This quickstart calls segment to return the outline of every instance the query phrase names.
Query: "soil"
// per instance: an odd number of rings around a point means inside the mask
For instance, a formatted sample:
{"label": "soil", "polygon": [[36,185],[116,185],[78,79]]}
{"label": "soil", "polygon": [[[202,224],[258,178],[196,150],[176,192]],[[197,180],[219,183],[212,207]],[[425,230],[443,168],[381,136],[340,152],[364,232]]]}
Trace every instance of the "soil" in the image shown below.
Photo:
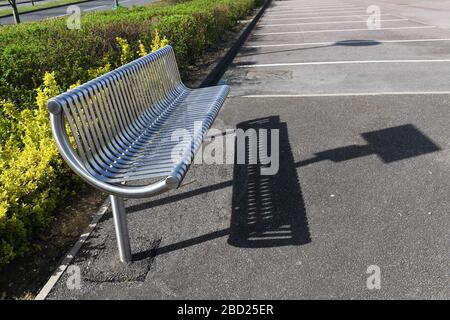
{"label": "soil", "polygon": [[196,62],[195,65],[190,66],[187,72],[188,73],[183,82],[189,87],[194,88],[198,87],[211,71],[220,60],[227,53],[229,49],[234,43],[240,34],[240,31],[245,27],[249,20],[244,20],[232,31],[225,34],[224,39],[214,50],[207,52],[203,57],[203,58]]}
{"label": "soil", "polygon": [[55,216],[54,220],[46,232],[42,233],[38,238],[34,239],[34,245],[36,249],[31,253],[15,260],[6,266],[0,273],[0,299],[34,299],[34,298],[53,272],[58,266],[61,259],[73,245],[77,240],[82,232],[87,227],[100,206],[106,200],[106,195],[90,187],[86,187],[77,196],[69,200],[66,206],[59,211]]}

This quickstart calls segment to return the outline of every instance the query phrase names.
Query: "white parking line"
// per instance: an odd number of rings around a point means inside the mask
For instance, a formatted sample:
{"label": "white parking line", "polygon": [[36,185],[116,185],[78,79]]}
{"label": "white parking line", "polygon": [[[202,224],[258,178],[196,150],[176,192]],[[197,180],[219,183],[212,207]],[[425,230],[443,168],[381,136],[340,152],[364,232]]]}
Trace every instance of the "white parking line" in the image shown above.
{"label": "white parking line", "polygon": [[411,60],[357,60],[353,61],[349,60],[339,61],[330,61],[308,62],[281,63],[265,64],[255,64],[241,65],[235,66],[238,68],[247,68],[270,67],[295,66],[325,65],[332,65],[355,64],[372,64],[395,63],[437,63],[450,62],[450,59],[421,59],[415,60],[409,59]]}
{"label": "white parking line", "polygon": [[[331,2],[333,3],[321,3],[318,5],[307,5],[305,6],[300,3],[295,3],[300,5],[298,6],[287,5],[277,4],[277,5],[272,7],[273,9],[280,8],[312,8],[331,7],[339,7],[340,5],[340,4],[336,2]],[[353,5],[355,4],[341,4],[344,6],[348,6]],[[283,4],[287,3],[285,2],[287,1],[283,1]]]}
{"label": "white parking line", "polygon": [[340,5],[332,4],[334,5],[318,6],[301,6],[297,7],[287,6],[276,6],[269,10],[273,11],[278,10],[282,10],[297,9],[295,8],[302,9],[326,9],[339,8],[352,7],[356,7],[353,5]]}
{"label": "white parking line", "polygon": [[[450,38],[440,38],[438,39],[412,39],[390,40],[352,40],[346,41],[343,43],[354,44],[362,44],[370,42],[379,43],[403,43],[426,42],[433,42],[450,41]],[[337,43],[336,41],[331,41],[327,42],[303,43],[295,43],[273,44],[252,45],[248,45],[242,46],[248,48],[253,48],[276,47],[296,46],[327,45],[333,45]]]}
{"label": "white parking line", "polygon": [[[318,14],[316,12],[304,13],[300,13],[294,12],[290,11],[292,12],[281,14],[269,14],[271,15],[265,14],[264,17],[283,17],[293,15],[305,16]],[[341,14],[348,13],[356,13],[367,14],[367,12],[363,10],[344,10],[342,11],[336,11],[324,12],[320,12],[320,14],[324,14],[329,13],[334,14],[332,13],[338,14],[343,13]]]}
{"label": "white parking line", "polygon": [[103,5],[95,7],[85,9],[83,10],[84,12],[89,11],[96,10],[101,8],[106,7],[106,5]]}
{"label": "white parking line", "polygon": [[433,91],[411,92],[406,91],[404,92],[372,92],[350,93],[322,93],[300,94],[293,94],[271,95],[250,95],[234,96],[232,97],[245,98],[292,98],[315,97],[332,97],[355,96],[370,96],[393,95],[449,95],[450,91]]}
{"label": "white parking line", "polygon": [[[270,27],[293,26],[308,25],[312,25],[333,24],[337,24],[358,23],[366,23],[366,21],[364,20],[352,20],[348,21],[342,21],[322,22],[311,22],[297,23],[277,24],[261,24],[257,26]],[[391,19],[379,20],[379,22],[391,22],[402,21],[406,21],[410,20],[405,18],[403,19]]]}
{"label": "white parking line", "polygon": [[[422,21],[420,21],[416,19],[408,18],[410,21],[425,25],[431,25],[428,23],[426,23]],[[392,14],[392,16],[402,18],[404,17],[396,14]]]}
{"label": "white parking line", "polygon": [[309,30],[299,31],[279,32],[263,33],[259,33],[253,34],[256,36],[277,35],[293,34],[314,33],[318,33],[339,32],[345,32],[364,31],[373,32],[377,31],[392,30],[413,29],[420,29],[437,28],[434,26],[413,26],[411,27],[391,27],[387,28],[371,29],[366,28],[356,29],[345,29],[323,30]]}
{"label": "white parking line", "polygon": [[366,9],[367,8],[359,7],[353,7],[349,8],[341,7],[340,8],[332,9],[310,9],[306,10],[302,9],[295,9],[285,10],[275,11],[269,10],[271,11],[266,11],[266,13],[277,13],[275,14],[282,13],[286,13],[295,12],[300,13],[319,12],[327,11],[329,12],[331,11],[336,12],[334,11],[356,10],[365,11]]}
{"label": "white parking line", "polygon": [[[287,18],[274,18],[272,19],[264,18],[260,20],[262,21],[266,20],[270,21],[289,20],[305,20],[318,19],[335,18],[354,17],[368,18],[370,16],[366,14],[362,14],[360,15],[340,15],[336,16],[312,17],[301,17],[295,18],[297,17]],[[392,14],[382,14],[379,16],[395,16]]]}
{"label": "white parking line", "polygon": [[295,10],[295,11],[299,10],[308,11],[321,11],[343,9],[362,9],[364,8],[353,6],[346,6],[348,7],[342,6],[338,6],[340,7],[333,7],[313,8],[288,8],[267,10],[266,12],[269,13],[283,12],[287,11],[291,11]]}

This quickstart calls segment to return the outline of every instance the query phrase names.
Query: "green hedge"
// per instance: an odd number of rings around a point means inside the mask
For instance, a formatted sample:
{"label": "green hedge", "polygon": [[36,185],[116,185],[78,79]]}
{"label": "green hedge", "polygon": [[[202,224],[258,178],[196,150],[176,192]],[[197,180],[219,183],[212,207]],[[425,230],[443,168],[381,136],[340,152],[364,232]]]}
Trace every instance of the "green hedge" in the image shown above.
{"label": "green hedge", "polygon": [[80,184],[63,162],[52,141],[47,111],[45,106],[47,99],[77,83],[84,82],[101,73],[121,65],[124,61],[135,58],[155,45],[155,36],[165,37],[174,48],[182,73],[208,50],[214,50],[223,38],[224,32],[230,30],[256,6],[259,0],[194,0],[172,4],[167,2],[130,9],[121,8],[115,11],[84,14],[81,21],[81,30],[68,30],[65,18],[0,28],[0,267],[33,248],[32,243],[33,237],[48,226],[53,213],[71,192],[76,191]]}
{"label": "green hedge", "polygon": [[34,106],[34,91],[41,83],[45,71],[55,71],[57,80],[65,88],[79,80],[83,82],[89,79],[88,69],[101,66],[103,57],[109,58],[114,68],[119,65],[119,49],[115,41],[117,35],[129,41],[135,52],[138,40],[149,43],[154,30],[157,29],[168,38],[175,49],[181,68],[193,63],[206,50],[212,49],[220,42],[225,30],[230,30],[240,18],[244,17],[255,4],[255,0],[195,0],[174,5],[163,3],[129,10],[124,8],[111,12],[101,12],[84,15],[81,24],[81,30],[69,30],[64,19],[6,27],[0,29],[0,97],[11,100],[24,107]]}

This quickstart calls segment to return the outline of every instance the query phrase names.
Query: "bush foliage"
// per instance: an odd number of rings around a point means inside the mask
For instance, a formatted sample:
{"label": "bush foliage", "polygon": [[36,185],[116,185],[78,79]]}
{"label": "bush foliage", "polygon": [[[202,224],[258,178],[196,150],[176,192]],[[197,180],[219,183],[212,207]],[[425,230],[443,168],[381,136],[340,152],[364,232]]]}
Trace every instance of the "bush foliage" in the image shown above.
{"label": "bush foliage", "polygon": [[139,49],[139,40],[147,46],[151,43],[155,30],[168,39],[175,50],[178,62],[183,72],[187,65],[194,63],[205,51],[213,49],[221,40],[226,30],[232,29],[240,18],[244,17],[255,4],[255,0],[193,0],[172,5],[166,2],[131,9],[121,8],[113,12],[107,11],[86,14],[82,17],[80,30],[71,30],[67,28],[65,19],[54,19],[37,23],[26,23],[16,26],[3,27],[0,33],[0,97],[16,102],[20,107],[29,107],[35,104],[35,89],[41,85],[43,76],[46,71],[54,71],[58,84],[65,88],[78,81],[84,82],[90,79],[88,70],[102,67],[106,58],[114,68],[120,65],[120,48],[116,41],[117,37],[127,40],[130,45],[133,57],[137,57],[136,53]]}
{"label": "bush foliage", "polygon": [[76,191],[81,183],[71,172],[60,157],[52,139],[46,106],[49,98],[80,83],[87,81],[136,58],[170,43],[174,48],[182,73],[208,50],[213,50],[223,39],[225,32],[233,29],[239,20],[246,16],[259,0],[194,0],[175,3],[163,2],[148,6],[129,9],[121,8],[112,12],[100,12],[83,15],[80,30],[71,30],[67,28],[65,19],[56,19],[1,28],[0,33],[0,267],[33,248],[32,239],[50,223],[53,213],[67,196]]}

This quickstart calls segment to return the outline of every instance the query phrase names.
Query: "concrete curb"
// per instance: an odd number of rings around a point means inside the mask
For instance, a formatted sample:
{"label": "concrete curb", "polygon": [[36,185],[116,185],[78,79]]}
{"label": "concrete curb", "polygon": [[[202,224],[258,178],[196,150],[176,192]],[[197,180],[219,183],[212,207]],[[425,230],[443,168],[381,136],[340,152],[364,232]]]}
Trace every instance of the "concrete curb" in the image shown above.
{"label": "concrete curb", "polygon": [[[89,237],[94,230],[101,218],[106,212],[110,205],[109,196],[97,212],[89,226],[85,230],[79,239],[62,260],[60,264],[50,277],[47,282],[35,298],[35,300],[45,300],[46,298],[57,282],[66,270],[84,243]],[[216,65],[201,84],[200,87],[215,85],[223,74],[225,70],[234,58],[236,54],[264,12],[271,2],[271,0],[266,0],[263,6],[259,10],[252,20],[241,33],[237,40],[220,61]]]}
{"label": "concrete curb", "polygon": [[109,197],[108,197],[97,212],[88,227],[83,232],[78,240],[61,261],[57,269],[53,273],[42,289],[40,291],[34,300],[45,300],[45,299],[72,261],[84,243],[89,237],[97,225],[100,220],[109,208],[110,204]]}
{"label": "concrete curb", "polygon": [[[23,4],[33,3],[32,2],[31,0],[27,0],[29,1],[25,1],[17,3],[18,5]],[[3,4],[0,4],[0,8],[3,7],[7,7],[11,6],[7,3]],[[37,3],[45,0],[34,0],[35,3]]]}
{"label": "concrete curb", "polygon": [[[94,1],[92,0],[80,0],[82,1],[78,1],[70,3],[58,5],[55,6],[38,9],[21,13],[19,11],[19,17],[23,15],[34,13],[51,9],[69,6],[72,5]],[[12,17],[14,15],[12,14],[6,14],[8,15],[4,15],[0,16],[0,18]]]}
{"label": "concrete curb", "polygon": [[224,56],[211,71],[208,75],[202,82],[199,87],[201,88],[216,85],[224,73],[226,69],[233,60],[237,53],[265,11],[267,7],[271,4],[271,0],[266,0],[262,7],[260,8],[258,13],[254,16],[252,20],[241,33],[237,40]]}

